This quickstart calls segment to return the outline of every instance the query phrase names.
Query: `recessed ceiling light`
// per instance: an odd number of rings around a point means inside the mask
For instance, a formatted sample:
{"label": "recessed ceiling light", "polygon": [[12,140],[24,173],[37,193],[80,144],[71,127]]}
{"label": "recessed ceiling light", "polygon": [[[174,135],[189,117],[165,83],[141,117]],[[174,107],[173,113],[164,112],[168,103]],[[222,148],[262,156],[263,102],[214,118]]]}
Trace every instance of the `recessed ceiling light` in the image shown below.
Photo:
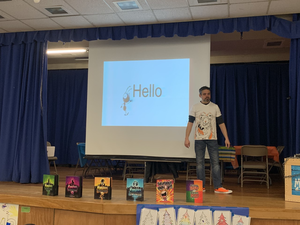
{"label": "recessed ceiling light", "polygon": [[116,1],[118,2],[113,2],[117,7],[120,11],[136,10],[138,10],[142,9],[142,8],[138,2],[139,1]]}
{"label": "recessed ceiling light", "polygon": [[199,4],[203,3],[207,3],[218,2],[218,0],[197,0]]}
{"label": "recessed ceiling light", "polygon": [[59,7],[54,7],[56,8],[44,8],[52,14],[68,14],[63,8]]}

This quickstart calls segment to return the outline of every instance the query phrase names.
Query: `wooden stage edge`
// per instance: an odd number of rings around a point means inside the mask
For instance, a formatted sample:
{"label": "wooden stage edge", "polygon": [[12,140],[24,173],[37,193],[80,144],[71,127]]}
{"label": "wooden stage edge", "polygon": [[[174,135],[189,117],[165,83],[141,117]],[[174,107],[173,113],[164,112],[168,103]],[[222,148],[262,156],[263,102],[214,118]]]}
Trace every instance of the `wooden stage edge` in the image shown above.
{"label": "wooden stage edge", "polygon": [[[19,184],[11,182],[0,182],[0,203],[20,204],[19,215],[19,225],[24,225],[29,223],[47,225],[58,225],[73,222],[73,224],[96,224],[113,224],[121,224],[123,225],[136,224],[136,208],[137,204],[156,204],[155,199],[155,183],[145,183],[145,201],[139,202],[126,201],[126,182],[117,177],[113,181],[112,200],[98,200],[93,198],[93,179],[83,179],[83,198],[66,198],[64,195],[64,185],[65,176],[60,176],[59,196],[46,196],[42,195],[42,184]],[[225,177],[224,186],[233,190],[233,194],[215,194],[212,186],[206,185],[206,193],[203,193],[203,204],[185,203],[185,176],[179,176],[175,183],[175,200],[173,204],[168,205],[188,205],[211,206],[234,207],[248,207],[249,209],[252,225],[264,224],[268,225],[289,224],[300,225],[300,203],[296,202],[288,202],[284,200],[284,182],[276,176],[271,175],[273,183],[268,190],[265,185],[246,183],[242,189],[237,182],[237,177]],[[25,213],[20,209],[24,206],[31,208],[31,214]],[[158,179],[168,179],[171,175],[162,175]]]}
{"label": "wooden stage edge", "polygon": [[[136,204],[156,204],[155,201],[132,202],[124,200],[120,201],[114,200],[99,200],[80,198],[68,198],[61,196],[26,196],[6,194],[0,194],[0,199],[1,203],[5,203],[18,204],[22,206],[27,206],[36,207],[74,211],[90,213],[126,215],[136,215]],[[300,203],[295,203],[289,202],[285,204],[287,205],[292,204],[288,209],[284,209],[275,205],[271,207],[264,206],[264,202],[256,202],[259,203],[255,206],[249,207],[250,215],[251,218],[262,219],[273,219],[296,220],[300,220]],[[188,205],[211,206],[244,207],[248,207],[244,205],[240,206],[237,204],[214,204],[212,205],[203,203],[201,204],[190,204],[183,201],[177,201],[175,200],[174,204],[165,204],[166,208],[169,205]],[[230,197],[229,195],[221,195],[225,198]],[[298,206],[293,208],[292,205]]]}

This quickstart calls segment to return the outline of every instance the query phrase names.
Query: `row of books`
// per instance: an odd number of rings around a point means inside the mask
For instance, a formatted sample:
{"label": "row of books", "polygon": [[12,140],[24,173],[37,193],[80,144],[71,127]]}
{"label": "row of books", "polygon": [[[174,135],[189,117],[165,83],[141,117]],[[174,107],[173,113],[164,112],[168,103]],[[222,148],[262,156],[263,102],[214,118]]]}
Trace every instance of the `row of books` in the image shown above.
{"label": "row of books", "polygon": [[[174,180],[170,179],[161,179],[156,181],[156,202],[161,203],[174,203]],[[112,194],[112,177],[94,177],[94,198],[97,199],[107,200],[111,200]],[[132,178],[127,178],[126,193],[126,199],[134,201],[144,201],[144,179]],[[202,203],[203,201],[202,180],[188,180],[186,183],[186,202]],[[82,176],[66,176],[65,191],[65,197],[79,198],[82,197]],[[58,179],[58,175],[43,175],[43,195],[55,196],[58,195],[58,188],[59,184]]]}

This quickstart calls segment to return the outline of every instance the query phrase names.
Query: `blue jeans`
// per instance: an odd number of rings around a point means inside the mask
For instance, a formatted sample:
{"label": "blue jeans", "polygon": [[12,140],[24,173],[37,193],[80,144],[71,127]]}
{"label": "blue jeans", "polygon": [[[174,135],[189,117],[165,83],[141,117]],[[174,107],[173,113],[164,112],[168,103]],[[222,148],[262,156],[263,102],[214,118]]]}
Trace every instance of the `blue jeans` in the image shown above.
{"label": "blue jeans", "polygon": [[213,183],[215,189],[222,187],[221,181],[221,177],[219,161],[219,155],[218,144],[216,140],[195,140],[195,145],[196,161],[197,165],[196,167],[197,175],[197,179],[199,179],[203,181],[203,187],[205,187],[205,157],[206,145],[207,147],[210,158],[210,162],[212,171]]}

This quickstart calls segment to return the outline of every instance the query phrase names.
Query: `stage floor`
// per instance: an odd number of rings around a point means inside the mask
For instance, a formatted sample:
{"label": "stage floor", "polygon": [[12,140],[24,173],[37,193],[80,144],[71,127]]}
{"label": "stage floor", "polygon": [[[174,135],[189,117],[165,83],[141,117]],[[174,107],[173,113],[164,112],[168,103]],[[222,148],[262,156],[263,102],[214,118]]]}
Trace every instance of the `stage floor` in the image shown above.
{"label": "stage floor", "polygon": [[[59,195],[54,197],[42,195],[42,184],[22,184],[11,182],[0,182],[0,202],[5,203],[18,204],[24,206],[40,207],[83,212],[88,213],[94,213],[124,215],[136,215],[136,204],[156,204],[155,199],[155,179],[172,179],[172,174],[157,174],[152,183],[145,183],[145,202],[136,202],[126,201],[126,181],[123,181],[120,172],[113,175],[112,200],[103,201],[93,199],[93,178],[83,178],[83,197],[79,199],[67,198],[64,197],[64,192],[65,176],[74,174],[74,168],[62,167],[57,167],[60,185],[59,190]],[[223,187],[234,190],[232,194],[215,194],[212,186],[206,180],[206,191],[203,195],[203,203],[196,205],[211,206],[244,207],[249,207],[251,218],[261,220],[286,220],[300,225],[300,203],[294,202],[286,202],[284,199],[284,180],[277,174],[271,174],[273,183],[268,190],[265,184],[253,183],[245,183],[243,189],[237,182],[237,174],[226,174],[224,180]],[[174,205],[194,205],[194,203],[185,203],[185,172],[179,173],[179,178],[176,178],[174,196]],[[50,174],[54,174],[53,167]],[[81,174],[80,170],[77,175]]]}

